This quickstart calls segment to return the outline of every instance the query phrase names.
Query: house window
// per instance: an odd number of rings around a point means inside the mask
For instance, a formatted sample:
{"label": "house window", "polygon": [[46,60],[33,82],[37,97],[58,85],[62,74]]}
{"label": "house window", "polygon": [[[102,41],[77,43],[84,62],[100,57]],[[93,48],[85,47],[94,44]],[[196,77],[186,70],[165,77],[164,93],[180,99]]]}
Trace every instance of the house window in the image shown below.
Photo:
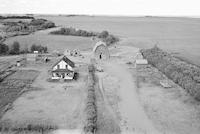
{"label": "house window", "polygon": [[68,65],[66,65],[66,70],[68,67]]}
{"label": "house window", "polygon": [[57,69],[60,69],[60,65],[57,65]]}
{"label": "house window", "polygon": [[56,73],[56,77],[59,77],[59,75],[60,74]]}

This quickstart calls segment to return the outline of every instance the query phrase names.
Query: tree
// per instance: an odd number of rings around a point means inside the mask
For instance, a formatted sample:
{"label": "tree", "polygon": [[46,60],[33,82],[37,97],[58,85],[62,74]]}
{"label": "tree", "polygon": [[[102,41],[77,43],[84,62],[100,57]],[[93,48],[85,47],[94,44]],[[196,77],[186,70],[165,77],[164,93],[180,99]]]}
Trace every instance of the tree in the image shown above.
{"label": "tree", "polygon": [[34,43],[31,47],[31,52],[37,51],[37,47]]}
{"label": "tree", "polygon": [[10,50],[10,54],[19,54],[20,52],[20,46],[19,42],[15,41],[12,45]]}
{"label": "tree", "polygon": [[100,38],[107,38],[109,34],[108,31],[103,31],[97,36]]}
{"label": "tree", "polygon": [[45,45],[44,49],[44,53],[47,53],[48,51],[48,49]]}
{"label": "tree", "polygon": [[36,45],[34,43],[31,47],[31,52],[37,51],[41,53],[47,53],[48,49],[46,46],[44,47],[40,45]]}
{"label": "tree", "polygon": [[7,54],[9,50],[9,48],[6,44],[0,43],[0,55],[3,54]]}

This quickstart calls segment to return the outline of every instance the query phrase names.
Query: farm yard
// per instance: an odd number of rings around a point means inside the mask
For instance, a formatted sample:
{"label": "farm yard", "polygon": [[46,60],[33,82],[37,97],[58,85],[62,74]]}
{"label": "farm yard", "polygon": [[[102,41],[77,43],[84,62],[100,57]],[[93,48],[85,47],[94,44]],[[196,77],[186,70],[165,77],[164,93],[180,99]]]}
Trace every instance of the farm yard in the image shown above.
{"label": "farm yard", "polygon": [[84,124],[84,113],[86,92],[85,91],[87,79],[87,64],[80,62],[76,64],[81,67],[76,68],[79,72],[79,78],[77,81],[65,82],[49,82],[48,79],[50,75],[48,70],[51,68],[52,64],[56,62],[60,58],[54,58],[48,63],[43,63],[39,60],[36,64],[29,62],[24,67],[20,67],[16,72],[6,78],[1,84],[1,111],[2,111],[0,124],[2,129],[10,129],[18,131],[25,131],[29,128],[28,132],[33,132],[46,131],[54,130],[58,128],[66,130],[69,129],[69,131],[75,129],[78,131],[82,131],[81,129]]}
{"label": "farm yard", "polygon": [[[145,17],[137,17],[133,18],[129,17],[101,17],[79,16],[72,17],[56,16],[42,16],[38,15],[37,17],[47,19],[60,26],[70,26],[86,30],[97,31],[101,31],[106,30],[120,38],[119,42],[107,48],[106,56],[101,47],[97,53],[95,42],[92,38],[84,37],[56,35],[48,34],[61,27],[38,31],[30,35],[10,37],[4,43],[11,46],[14,41],[18,41],[22,48],[36,44],[48,46],[49,53],[46,54],[50,61],[46,62],[42,59],[35,61],[28,61],[20,66],[16,66],[16,61],[25,57],[24,55],[0,57],[0,69],[4,70],[13,71],[10,75],[6,76],[0,84],[0,130],[10,133],[39,133],[57,134],[70,133],[123,134],[129,133],[134,134],[199,134],[200,130],[200,120],[199,116],[200,106],[200,102],[196,100],[181,87],[168,78],[156,68],[149,64],[142,66],[136,66],[136,57],[141,48],[148,48],[156,45],[173,55],[185,60],[190,63],[200,65],[199,60],[199,39],[200,31],[196,28],[199,27],[199,19],[179,18]],[[64,55],[59,56],[51,55],[55,50],[62,53],[75,63],[75,70],[78,74],[77,80],[52,80],[52,66],[60,60]],[[65,50],[79,50],[80,54],[72,54]],[[167,81],[170,86],[166,88],[162,85],[161,81]]]}

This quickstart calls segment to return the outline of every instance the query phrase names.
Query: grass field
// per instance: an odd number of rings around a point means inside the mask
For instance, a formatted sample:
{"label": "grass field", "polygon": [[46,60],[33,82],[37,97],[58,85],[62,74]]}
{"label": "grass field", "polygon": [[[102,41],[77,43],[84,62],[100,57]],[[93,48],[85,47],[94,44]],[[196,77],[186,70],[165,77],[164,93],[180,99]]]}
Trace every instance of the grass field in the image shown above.
{"label": "grass field", "polygon": [[29,35],[25,36],[20,36],[12,37],[6,40],[5,43],[9,45],[12,45],[14,41],[18,41],[21,45],[21,47],[22,49],[26,47],[30,48],[32,44],[40,44],[48,47],[49,52],[51,52],[55,50],[57,50],[61,52],[64,52],[66,49],[71,50],[75,49],[86,50],[90,48],[94,45],[94,43],[91,39],[91,38],[82,37],[66,36],[54,35],[50,35],[48,34],[49,30],[45,31],[41,31],[37,32],[34,34]]}
{"label": "grass field", "polygon": [[122,38],[122,44],[129,45],[141,48],[148,48],[153,46],[156,44],[163,49],[172,52],[176,52],[178,57],[179,56],[195,64],[200,65],[200,61],[198,60],[200,57],[200,19],[196,18],[176,18],[168,17],[170,18],[160,17],[97,17],[79,16],[75,17],[55,16],[39,16],[40,18],[44,18],[50,20],[54,22],[58,25],[70,26],[82,29],[94,31],[98,31],[107,30],[113,34],[118,36]]}

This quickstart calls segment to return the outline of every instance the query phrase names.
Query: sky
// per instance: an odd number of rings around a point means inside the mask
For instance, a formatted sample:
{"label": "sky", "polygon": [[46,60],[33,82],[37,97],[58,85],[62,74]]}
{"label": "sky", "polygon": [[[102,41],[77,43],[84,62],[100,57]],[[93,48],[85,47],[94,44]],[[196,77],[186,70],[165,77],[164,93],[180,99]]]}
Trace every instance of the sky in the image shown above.
{"label": "sky", "polygon": [[28,13],[33,14],[76,14],[97,15],[109,15],[132,16],[141,15],[164,16],[200,16],[200,0],[0,0],[0,14],[6,14],[10,13],[15,14],[24,14]]}

